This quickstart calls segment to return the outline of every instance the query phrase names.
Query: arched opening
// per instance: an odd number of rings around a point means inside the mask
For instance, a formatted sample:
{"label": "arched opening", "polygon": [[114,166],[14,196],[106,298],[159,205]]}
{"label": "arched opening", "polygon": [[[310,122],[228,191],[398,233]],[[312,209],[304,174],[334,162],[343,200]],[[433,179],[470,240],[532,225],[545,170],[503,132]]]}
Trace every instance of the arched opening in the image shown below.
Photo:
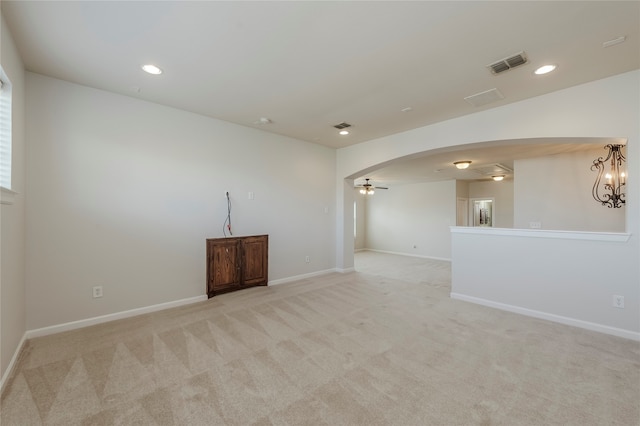
{"label": "arched opening", "polygon": [[[358,238],[354,240],[354,249],[368,249],[428,258],[449,259],[451,250],[449,227],[454,226],[488,226],[482,208],[475,218],[471,200],[492,200],[491,213],[491,227],[511,229],[535,229],[560,231],[625,232],[625,209],[607,209],[593,200],[591,190],[596,175],[590,168],[594,159],[605,154],[604,146],[609,143],[627,143],[619,138],[540,138],[481,142],[447,148],[430,150],[386,161],[348,176],[345,181],[357,184],[368,178],[375,184],[390,188],[371,195],[361,195],[357,189],[352,191],[359,213],[353,226]],[[453,163],[462,160],[471,160],[471,165],[463,170],[457,169]],[[503,180],[495,181],[492,176],[501,176]]]}

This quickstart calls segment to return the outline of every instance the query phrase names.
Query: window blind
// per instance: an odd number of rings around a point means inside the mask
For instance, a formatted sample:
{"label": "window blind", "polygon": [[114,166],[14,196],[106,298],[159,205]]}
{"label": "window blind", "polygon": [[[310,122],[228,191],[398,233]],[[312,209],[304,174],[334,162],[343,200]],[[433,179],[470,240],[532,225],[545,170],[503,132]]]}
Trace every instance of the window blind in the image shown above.
{"label": "window blind", "polygon": [[[11,153],[12,149],[11,128],[11,85],[3,74],[0,79],[0,186],[11,190]],[[1,68],[0,73],[4,74]]]}

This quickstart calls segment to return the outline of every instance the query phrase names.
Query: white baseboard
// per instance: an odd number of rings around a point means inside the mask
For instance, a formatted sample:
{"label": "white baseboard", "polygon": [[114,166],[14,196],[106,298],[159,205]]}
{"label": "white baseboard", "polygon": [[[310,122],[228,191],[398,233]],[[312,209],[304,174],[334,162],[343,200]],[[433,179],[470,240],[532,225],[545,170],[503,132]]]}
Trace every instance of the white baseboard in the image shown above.
{"label": "white baseboard", "polygon": [[337,272],[341,272],[336,269],[328,269],[326,270],[318,271],[310,273],[295,276],[269,281],[268,284],[270,286],[274,285],[278,285],[292,282],[327,274]]}
{"label": "white baseboard", "polygon": [[563,324],[624,338],[636,341],[640,341],[640,333],[632,331],[604,325],[562,316],[512,305],[502,303],[489,300],[452,292],[450,295],[451,298],[481,305],[506,311]]}
{"label": "white baseboard", "polygon": [[366,248],[368,249],[363,249],[358,251],[369,251],[387,254],[397,255],[404,256],[420,258],[436,260],[451,262],[451,258],[445,258],[430,256],[420,255],[401,252],[397,252],[382,250],[372,249]]}
{"label": "white baseboard", "polygon": [[22,351],[27,339],[26,332],[25,332],[16,349],[12,357],[12,358],[0,380],[0,396],[4,390],[5,383],[11,375],[19,356]]}
{"label": "white baseboard", "polygon": [[207,300],[207,295],[193,297],[134,309],[96,317],[46,327],[27,331],[26,336],[27,339],[44,336],[94,325],[135,316],[198,302]]}

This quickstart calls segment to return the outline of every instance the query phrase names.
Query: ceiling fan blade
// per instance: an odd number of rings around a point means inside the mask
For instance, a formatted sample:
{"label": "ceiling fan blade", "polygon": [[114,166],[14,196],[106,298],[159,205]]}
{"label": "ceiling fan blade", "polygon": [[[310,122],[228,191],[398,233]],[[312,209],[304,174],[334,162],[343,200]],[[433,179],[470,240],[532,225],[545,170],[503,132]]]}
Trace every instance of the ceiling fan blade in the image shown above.
{"label": "ceiling fan blade", "polygon": [[390,188],[386,187],[382,187],[376,186],[375,189],[382,189],[386,190]]}

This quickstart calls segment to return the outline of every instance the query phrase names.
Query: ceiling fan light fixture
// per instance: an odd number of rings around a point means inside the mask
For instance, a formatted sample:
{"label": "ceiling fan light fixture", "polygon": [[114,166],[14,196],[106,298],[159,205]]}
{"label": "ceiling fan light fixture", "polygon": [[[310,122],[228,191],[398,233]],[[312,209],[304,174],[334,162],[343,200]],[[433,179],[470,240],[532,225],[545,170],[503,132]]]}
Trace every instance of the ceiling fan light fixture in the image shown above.
{"label": "ceiling fan light fixture", "polygon": [[470,165],[473,162],[466,160],[462,161],[458,161],[453,163],[458,169],[467,169]]}
{"label": "ceiling fan light fixture", "polygon": [[365,195],[372,195],[375,193],[375,189],[388,189],[387,187],[377,186],[372,185],[369,178],[365,178],[365,183],[360,185],[356,185],[356,187],[360,187],[359,193]]}

